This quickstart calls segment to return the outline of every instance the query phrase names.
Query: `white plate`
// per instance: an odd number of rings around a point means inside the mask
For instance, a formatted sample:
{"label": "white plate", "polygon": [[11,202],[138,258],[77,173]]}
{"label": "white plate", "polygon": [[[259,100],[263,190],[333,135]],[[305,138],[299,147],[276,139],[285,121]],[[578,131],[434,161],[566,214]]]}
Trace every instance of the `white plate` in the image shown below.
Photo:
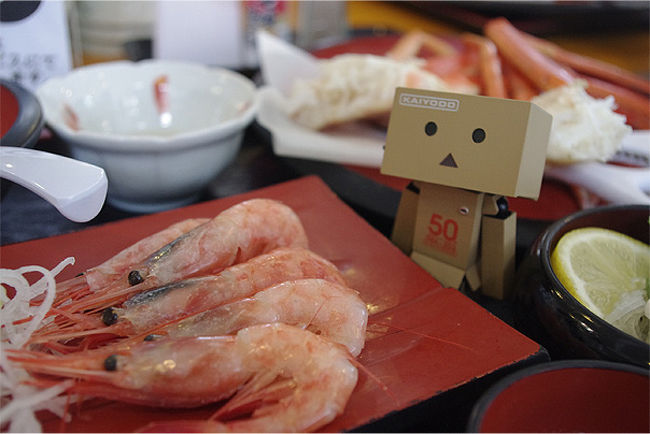
{"label": "white plate", "polygon": [[285,95],[289,93],[293,82],[298,79],[306,79],[318,76],[320,69],[319,60],[310,54],[264,31],[260,31],[256,35],[262,75],[267,86],[260,89],[258,94],[260,106],[257,117],[258,122],[271,132],[274,152],[281,156],[318,160],[343,164],[351,164],[372,167],[380,167],[382,161],[385,138],[385,131],[360,122],[346,124],[333,128],[328,128],[326,132],[312,130],[298,124],[291,119],[286,108]]}

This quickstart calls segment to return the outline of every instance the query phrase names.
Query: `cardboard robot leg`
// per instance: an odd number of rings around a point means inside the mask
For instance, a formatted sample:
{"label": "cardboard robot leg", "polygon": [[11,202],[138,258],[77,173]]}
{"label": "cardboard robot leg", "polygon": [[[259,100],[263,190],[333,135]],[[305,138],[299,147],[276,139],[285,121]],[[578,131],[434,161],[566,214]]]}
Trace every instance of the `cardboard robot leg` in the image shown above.
{"label": "cardboard robot leg", "polygon": [[499,299],[509,298],[513,284],[515,272],[516,226],[516,213],[512,212],[506,217],[484,216],[482,220],[481,237],[481,269],[482,293],[491,297]]}
{"label": "cardboard robot leg", "polygon": [[481,280],[479,274],[479,268],[477,264],[473,264],[467,269],[462,269],[428,256],[422,254],[414,250],[410,256],[413,261],[423,268],[438,280],[443,286],[457,289],[461,289],[464,281],[473,292],[481,286]]}

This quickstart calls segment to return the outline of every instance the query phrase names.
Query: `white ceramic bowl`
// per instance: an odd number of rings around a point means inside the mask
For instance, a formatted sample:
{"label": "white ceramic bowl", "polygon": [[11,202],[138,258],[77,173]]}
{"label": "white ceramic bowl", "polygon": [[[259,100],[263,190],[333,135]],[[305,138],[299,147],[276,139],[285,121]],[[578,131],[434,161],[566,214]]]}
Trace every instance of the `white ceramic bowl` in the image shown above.
{"label": "white ceramic bowl", "polygon": [[[127,61],[102,63],[75,69],[64,77],[47,80],[36,92],[42,105],[47,125],[69,145],[72,157],[105,168],[109,182],[108,201],[116,207],[134,212],[155,212],[191,203],[220,171],[232,162],[239,149],[245,128],[253,119],[257,111],[258,103],[255,85],[248,78],[228,70],[184,62],[147,60],[135,63]],[[156,80],[166,78],[166,92],[159,92],[163,99],[156,98]]]}

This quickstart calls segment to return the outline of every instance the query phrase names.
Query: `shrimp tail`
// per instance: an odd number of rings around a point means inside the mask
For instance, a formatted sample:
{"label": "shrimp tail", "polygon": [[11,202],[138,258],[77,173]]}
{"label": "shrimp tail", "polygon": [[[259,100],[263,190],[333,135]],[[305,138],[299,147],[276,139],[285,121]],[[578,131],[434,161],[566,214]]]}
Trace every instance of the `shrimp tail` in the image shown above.
{"label": "shrimp tail", "polygon": [[248,414],[254,414],[258,416],[264,413],[263,406],[278,402],[283,398],[287,397],[296,387],[295,383],[290,380],[278,380],[274,373],[264,372],[256,375],[250,380],[223,406],[209,419],[214,420],[228,420]]}

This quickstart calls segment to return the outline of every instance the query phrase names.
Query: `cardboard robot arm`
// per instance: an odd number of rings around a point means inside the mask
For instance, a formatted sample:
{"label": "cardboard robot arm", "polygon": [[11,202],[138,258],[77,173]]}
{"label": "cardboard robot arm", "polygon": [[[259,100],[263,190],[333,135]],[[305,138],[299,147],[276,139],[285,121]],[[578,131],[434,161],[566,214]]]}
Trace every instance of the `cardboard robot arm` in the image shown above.
{"label": "cardboard robot arm", "polygon": [[410,255],[413,247],[413,240],[415,228],[415,222],[420,190],[416,182],[411,182],[403,191],[401,196],[392,231],[391,239],[394,244],[407,255]]}

